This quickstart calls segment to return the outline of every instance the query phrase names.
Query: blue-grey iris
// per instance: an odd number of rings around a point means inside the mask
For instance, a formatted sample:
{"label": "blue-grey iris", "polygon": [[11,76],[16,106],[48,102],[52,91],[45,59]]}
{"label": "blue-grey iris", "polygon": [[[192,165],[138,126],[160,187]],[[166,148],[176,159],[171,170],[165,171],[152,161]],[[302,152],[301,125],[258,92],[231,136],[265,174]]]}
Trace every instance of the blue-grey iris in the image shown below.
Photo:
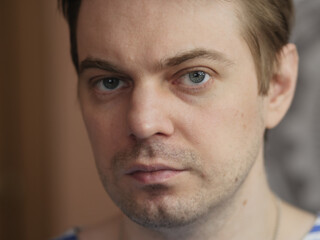
{"label": "blue-grey iris", "polygon": [[104,87],[111,90],[114,89],[116,89],[119,85],[120,82],[119,79],[115,78],[105,78],[107,79],[103,79],[102,82]]}
{"label": "blue-grey iris", "polygon": [[202,71],[196,71],[189,73],[189,77],[192,82],[195,83],[199,83],[203,81],[205,79],[206,73]]}

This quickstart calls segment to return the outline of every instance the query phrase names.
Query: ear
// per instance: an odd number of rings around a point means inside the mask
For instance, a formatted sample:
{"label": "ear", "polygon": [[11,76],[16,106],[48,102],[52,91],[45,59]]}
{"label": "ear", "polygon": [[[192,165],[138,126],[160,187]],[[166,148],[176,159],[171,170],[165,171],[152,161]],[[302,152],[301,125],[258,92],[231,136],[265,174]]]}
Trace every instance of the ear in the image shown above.
{"label": "ear", "polygon": [[289,108],[291,104],[294,94],[297,79],[298,65],[298,55],[296,47],[294,44],[286,44],[282,49],[278,56],[279,64],[275,72],[272,77],[270,84],[269,91],[267,97],[267,109],[266,128],[270,129],[278,125],[285,115]]}

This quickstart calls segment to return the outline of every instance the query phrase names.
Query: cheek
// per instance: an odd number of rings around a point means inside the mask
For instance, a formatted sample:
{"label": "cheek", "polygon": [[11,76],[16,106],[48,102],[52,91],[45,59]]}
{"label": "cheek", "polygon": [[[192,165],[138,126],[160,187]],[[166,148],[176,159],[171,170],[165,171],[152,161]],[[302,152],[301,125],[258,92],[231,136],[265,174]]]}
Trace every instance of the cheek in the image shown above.
{"label": "cheek", "polygon": [[240,98],[228,101],[224,101],[224,104],[204,108],[198,111],[197,114],[193,114],[193,119],[189,122],[193,123],[189,133],[195,147],[203,159],[205,159],[208,168],[221,169],[233,167],[240,164],[255,155],[260,145],[263,134],[263,124],[262,115],[260,109],[261,107],[258,98],[252,99],[248,98],[238,99]]}
{"label": "cheek", "polygon": [[125,129],[123,122],[124,117],[121,113],[121,111],[114,111],[103,106],[94,106],[87,104],[82,104],[82,110],[83,118],[85,123],[92,147],[96,162],[99,164],[108,165],[110,158],[122,147],[125,142],[123,137],[120,136],[125,136]]}

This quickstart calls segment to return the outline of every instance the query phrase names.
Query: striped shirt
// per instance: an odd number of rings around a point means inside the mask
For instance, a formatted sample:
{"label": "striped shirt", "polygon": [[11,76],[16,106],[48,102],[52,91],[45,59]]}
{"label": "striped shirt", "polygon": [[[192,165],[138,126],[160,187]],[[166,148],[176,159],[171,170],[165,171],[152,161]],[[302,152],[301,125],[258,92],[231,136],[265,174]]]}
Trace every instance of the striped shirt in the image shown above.
{"label": "striped shirt", "polygon": [[66,232],[61,236],[57,238],[51,239],[54,240],[78,240],[78,239],[77,235],[80,230],[78,229],[80,228],[75,228],[73,229],[72,229]]}
{"label": "striped shirt", "polygon": [[[319,214],[316,220],[314,225],[309,232],[303,239],[304,240],[320,240],[320,214]],[[67,232],[62,236],[58,238],[52,239],[55,240],[78,240],[77,235],[77,234],[79,231],[78,227]]]}
{"label": "striped shirt", "polygon": [[314,225],[308,234],[303,240],[320,240],[320,214],[319,214],[316,220]]}

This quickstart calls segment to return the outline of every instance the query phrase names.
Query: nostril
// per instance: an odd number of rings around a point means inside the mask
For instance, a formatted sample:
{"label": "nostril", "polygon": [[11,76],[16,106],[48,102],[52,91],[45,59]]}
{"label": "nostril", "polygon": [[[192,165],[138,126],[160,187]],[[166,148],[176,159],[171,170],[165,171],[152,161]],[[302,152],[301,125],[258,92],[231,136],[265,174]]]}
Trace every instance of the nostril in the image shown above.
{"label": "nostril", "polygon": [[142,139],[146,139],[152,136],[157,135],[170,135],[172,131],[173,127],[171,120],[170,113],[170,106],[164,103],[163,100],[166,99],[161,89],[158,85],[154,85],[154,82],[146,81],[142,83],[138,86],[140,87],[136,86],[131,96],[129,108],[127,114],[127,121],[129,134],[131,138]]}
{"label": "nostril", "polygon": [[133,117],[128,117],[128,131],[130,138],[137,139],[146,139],[151,137],[152,136],[167,136],[172,134],[173,132],[173,125],[171,120],[169,117],[162,113],[158,112],[156,115],[155,112],[152,116],[148,116],[148,118],[137,118],[137,116]]}
{"label": "nostril", "polygon": [[157,122],[156,121],[152,121],[149,123],[145,121],[134,120],[129,124],[130,128],[130,135],[134,136],[135,138],[142,139],[147,138],[157,133],[158,133],[157,124]]}

